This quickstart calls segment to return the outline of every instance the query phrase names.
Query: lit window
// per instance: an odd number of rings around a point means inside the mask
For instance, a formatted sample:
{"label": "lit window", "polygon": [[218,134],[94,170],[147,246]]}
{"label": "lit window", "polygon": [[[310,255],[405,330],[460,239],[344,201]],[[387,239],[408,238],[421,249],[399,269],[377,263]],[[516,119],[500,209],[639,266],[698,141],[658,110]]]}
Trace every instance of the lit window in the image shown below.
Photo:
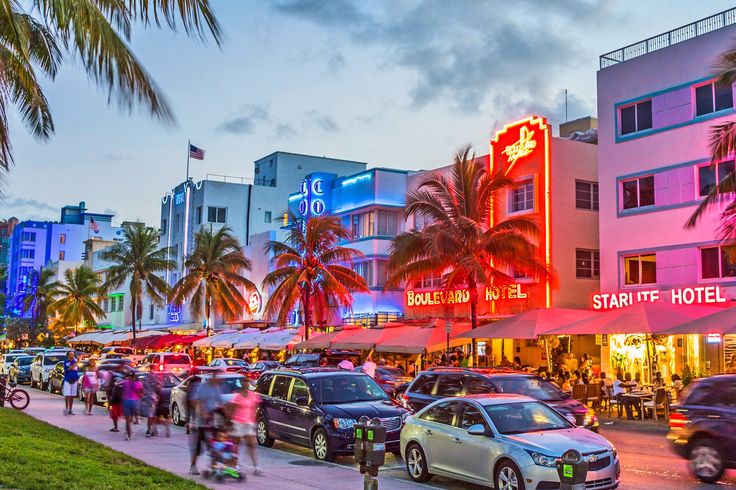
{"label": "lit window", "polygon": [[581,181],[575,180],[576,202],[576,209],[599,210],[598,183],[585,181]]}
{"label": "lit window", "polygon": [[731,161],[719,162],[717,166],[711,165],[702,166],[698,168],[699,184],[699,195],[704,196],[709,195],[719,184],[725,180],[730,173],[734,172],[734,162],[732,159]]}
{"label": "lit window", "polygon": [[703,279],[727,278],[736,277],[736,245],[727,245],[701,249],[701,274]]}
{"label": "lit window", "polygon": [[65,260],[65,251],[61,250],[63,251],[59,251],[58,258],[60,260]]}
{"label": "lit window", "polygon": [[656,254],[646,254],[627,257],[624,258],[625,280],[625,285],[650,284],[656,284]]}
{"label": "lit window", "polygon": [[59,244],[65,244],[66,242],[66,234],[60,234],[59,237]]}
{"label": "lit window", "polygon": [[351,231],[354,239],[374,236],[375,225],[374,218],[375,215],[373,211],[352,215]]}
{"label": "lit window", "polygon": [[654,196],[654,176],[648,176],[622,182],[623,192],[623,209],[628,209],[647,206],[654,205],[655,201]]}
{"label": "lit window", "polygon": [[699,86],[695,88],[695,100],[696,116],[699,116],[719,111],[733,107],[733,95],[731,86],[722,86],[712,83]]}
{"label": "lit window", "polygon": [[621,126],[620,131],[621,135],[624,135],[652,128],[652,104],[651,100],[646,100],[620,109]]}
{"label": "lit window", "polygon": [[369,287],[374,285],[373,268],[372,261],[363,261],[357,262],[353,264],[353,270],[361,276],[366,282]]}
{"label": "lit window", "polygon": [[600,255],[598,250],[590,250],[576,249],[576,278],[595,278],[600,277]]}
{"label": "lit window", "polygon": [[392,237],[397,235],[398,214],[396,211],[382,210],[377,210],[377,235],[382,236],[388,236]]}
{"label": "lit window", "polygon": [[208,209],[208,222],[213,223],[226,223],[226,208],[222,207],[214,207],[210,206]]}
{"label": "lit window", "polygon": [[511,201],[511,212],[519,212],[534,209],[534,186],[533,179],[529,179],[518,183],[516,187],[512,190]]}

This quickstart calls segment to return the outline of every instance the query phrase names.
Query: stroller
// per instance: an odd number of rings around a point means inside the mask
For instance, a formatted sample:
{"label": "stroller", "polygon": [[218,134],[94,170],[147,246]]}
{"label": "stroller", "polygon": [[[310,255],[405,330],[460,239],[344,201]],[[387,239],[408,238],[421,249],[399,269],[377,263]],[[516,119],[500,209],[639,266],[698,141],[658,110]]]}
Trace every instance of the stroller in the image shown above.
{"label": "stroller", "polygon": [[208,442],[208,450],[210,457],[210,469],[202,474],[206,478],[213,477],[216,481],[221,482],[228,476],[237,480],[244,480],[246,476],[237,469],[239,452],[239,446],[236,440],[228,435],[227,425],[224,421],[224,417],[218,417],[216,413],[216,419],[221,423],[216,423],[212,431],[211,437]]}

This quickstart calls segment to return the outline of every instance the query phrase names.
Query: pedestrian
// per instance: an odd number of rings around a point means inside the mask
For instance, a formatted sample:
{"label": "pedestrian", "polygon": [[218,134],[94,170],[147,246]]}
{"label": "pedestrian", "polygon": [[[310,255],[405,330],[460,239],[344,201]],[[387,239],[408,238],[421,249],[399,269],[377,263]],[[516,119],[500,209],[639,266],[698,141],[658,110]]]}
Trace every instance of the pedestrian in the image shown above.
{"label": "pedestrian", "polygon": [[[155,413],[156,419],[154,429],[154,435],[157,435],[157,427],[163,423],[165,431],[165,437],[170,438],[170,429],[171,417],[169,403],[164,397],[159,394],[159,398],[157,406],[156,415]],[[159,384],[160,388],[160,392],[161,394],[163,390],[164,374],[159,373],[161,383]]]}
{"label": "pedestrian", "polygon": [[106,385],[107,389],[107,395],[109,415],[113,423],[113,427],[109,432],[119,432],[118,425],[118,421],[122,414],[122,377],[110,375],[110,378]]}
{"label": "pedestrian", "polygon": [[377,365],[373,361],[370,353],[366,358],[365,362],[363,364],[362,371],[366,374],[372,378],[375,378],[376,368],[377,370]]}
{"label": "pedestrian", "polygon": [[82,379],[82,388],[85,398],[86,408],[86,412],[88,415],[92,415],[92,409],[99,386],[99,378],[97,370],[96,361],[91,359],[85,372]]}
{"label": "pedestrian", "polygon": [[73,351],[67,351],[67,357],[63,364],[64,372],[62,393],[65,399],[65,415],[75,415],[73,411],[73,402],[78,393],[78,381],[79,377],[77,360],[76,359]]}
{"label": "pedestrian", "polygon": [[195,475],[199,474],[197,467],[197,460],[200,453],[207,443],[207,431],[216,427],[215,414],[220,412],[223,406],[223,395],[219,373],[215,371],[210,379],[205,382],[200,383],[190,395],[190,399],[195,409],[194,425],[196,425],[196,429],[190,439],[192,452],[191,455],[190,474]]}
{"label": "pedestrian", "polygon": [[350,361],[347,355],[343,355],[341,362],[338,364],[338,368],[351,371],[355,368],[354,364]]}
{"label": "pedestrian", "polygon": [[258,465],[257,454],[256,429],[256,417],[257,409],[261,402],[261,398],[259,394],[249,389],[249,385],[246,381],[240,391],[235,393],[228,405],[228,410],[233,427],[233,436],[237,438],[239,446],[238,449],[238,456],[240,453],[240,446],[246,445],[253,467],[254,474],[257,476],[263,474]]}
{"label": "pedestrian", "polygon": [[125,380],[121,383],[122,393],[122,406],[126,424],[126,440],[130,440],[131,436],[131,424],[139,409],[139,403],[143,390],[142,383],[135,378],[135,371],[126,372]]}
{"label": "pedestrian", "polygon": [[147,437],[153,437],[155,430],[155,419],[162,386],[159,382],[159,374],[150,371],[143,379],[142,386],[142,395],[139,404],[139,414],[147,419],[147,429],[145,435]]}
{"label": "pedestrian", "polygon": [[199,455],[206,444],[206,433],[203,427],[204,423],[199,416],[199,410],[197,402],[199,388],[202,386],[202,379],[198,376],[194,376],[190,384],[188,389],[185,403],[187,408],[185,425],[187,434],[190,435],[190,468],[189,473],[193,475],[200,475],[196,463]]}

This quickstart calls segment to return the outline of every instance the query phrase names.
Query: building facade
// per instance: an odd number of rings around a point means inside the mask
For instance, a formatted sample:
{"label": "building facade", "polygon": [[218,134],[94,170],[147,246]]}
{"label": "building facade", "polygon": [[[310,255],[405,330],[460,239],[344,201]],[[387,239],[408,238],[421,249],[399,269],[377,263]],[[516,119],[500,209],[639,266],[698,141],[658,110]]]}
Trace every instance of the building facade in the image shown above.
{"label": "building facade", "polygon": [[[13,230],[18,223],[18,219],[14,217],[8,218],[10,219],[0,221],[0,269],[3,269],[7,274],[10,256],[10,241]],[[0,294],[6,294],[7,290],[7,277],[0,277]]]}
{"label": "building facade", "polygon": [[[713,68],[719,55],[733,46],[735,9],[602,56],[597,78],[599,126],[599,151],[601,286],[603,293],[634,292],[658,289],[662,297],[671,288],[718,285],[729,300],[736,295],[736,245],[719,240],[719,208],[708,211],[694,228],[684,226],[706,194],[734,170],[733,158],[711,165],[709,138],[713,126],[735,120],[733,87],[715,85]],[[724,356],[736,354],[736,339],[728,338],[709,343],[701,336],[666,337],[657,346],[658,368],[666,375],[687,365],[693,368],[709,366],[715,371],[722,370]],[[629,359],[627,370],[648,372],[647,357],[633,336],[612,336],[602,353],[604,370],[616,368],[622,358]],[[609,306],[597,300],[596,308]]]}

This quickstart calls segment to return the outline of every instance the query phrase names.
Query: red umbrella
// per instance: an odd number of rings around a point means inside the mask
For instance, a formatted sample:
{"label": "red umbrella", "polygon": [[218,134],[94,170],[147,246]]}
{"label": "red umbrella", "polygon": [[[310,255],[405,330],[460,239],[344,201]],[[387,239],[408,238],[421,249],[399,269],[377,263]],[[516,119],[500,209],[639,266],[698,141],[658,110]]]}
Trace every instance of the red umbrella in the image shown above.
{"label": "red umbrella", "polygon": [[331,345],[335,349],[358,350],[366,350],[371,349],[378,343],[386,339],[393,338],[407,332],[407,329],[413,329],[417,328],[396,323],[393,323],[391,326],[385,325],[384,328],[363,328],[355,332],[351,335],[334,340]]}
{"label": "red umbrella", "polygon": [[[447,333],[445,329],[445,321],[437,319],[427,326],[421,327],[415,327],[409,326],[400,329],[396,336],[390,336],[378,342],[375,347],[377,352],[384,352],[418,354],[424,351],[430,352],[444,350],[447,344]],[[470,323],[466,322],[453,322],[451,327],[450,338],[470,329]],[[468,342],[463,339],[461,341],[453,340],[450,342],[450,346],[460,345]]]}
{"label": "red umbrella", "polygon": [[530,310],[512,317],[503,319],[457,335],[456,338],[509,339],[532,339],[553,329],[569,325],[579,321],[599,315],[599,313],[588,310],[557,308],[540,308],[538,309]]}
{"label": "red umbrella", "polygon": [[340,330],[334,330],[331,332],[318,334],[315,332],[309,340],[294,345],[294,349],[326,349],[331,348],[332,343],[337,340],[351,336],[362,330],[360,326],[346,326]]}
{"label": "red umbrella", "polygon": [[695,320],[688,321],[679,325],[661,332],[669,335],[680,334],[699,334],[718,333],[722,335],[731,335],[736,334],[736,307],[732,306],[713,313]]}

